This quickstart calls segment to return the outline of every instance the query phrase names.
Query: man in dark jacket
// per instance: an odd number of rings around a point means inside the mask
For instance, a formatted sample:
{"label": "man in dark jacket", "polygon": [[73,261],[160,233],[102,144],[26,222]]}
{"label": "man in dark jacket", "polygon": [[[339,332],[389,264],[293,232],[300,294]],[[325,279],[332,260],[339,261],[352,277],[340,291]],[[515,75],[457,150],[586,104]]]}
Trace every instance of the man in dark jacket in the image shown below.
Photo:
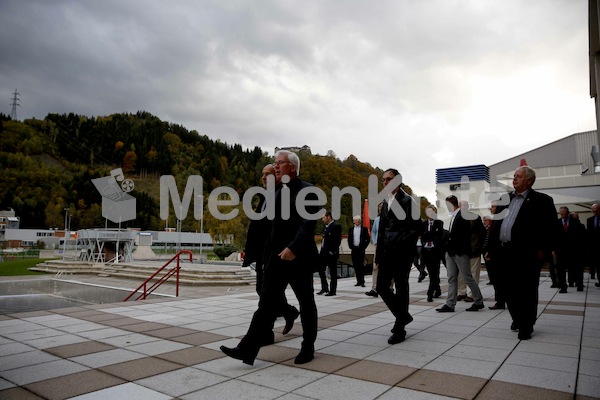
{"label": "man in dark jacket", "polygon": [[[261,296],[264,277],[264,265],[263,258],[266,241],[270,226],[270,222],[267,218],[265,213],[266,207],[266,200],[264,196],[260,194],[258,203],[256,207],[255,212],[262,214],[260,219],[255,219],[251,220],[247,234],[247,238],[242,267],[248,267],[253,262],[255,262],[256,268],[256,290],[259,296]],[[277,314],[284,317],[286,324],[282,331],[285,336],[292,328],[295,320],[299,314],[298,310],[293,306],[288,303],[284,292],[280,300],[280,312]],[[275,169],[270,163],[263,168],[261,178],[263,187],[267,189],[267,178],[271,175],[275,175]],[[266,345],[274,342],[274,336],[271,332],[270,336],[264,339]]]}
{"label": "man in dark jacket", "polygon": [[[299,211],[303,211],[311,215],[317,214],[319,210],[318,206],[308,205],[302,210],[303,199],[297,196],[301,190],[313,186],[299,179],[300,161],[297,155],[288,151],[278,151],[273,164],[279,184],[275,195],[274,216],[267,237],[264,257],[265,271],[262,294],[247,333],[235,349],[223,346],[219,349],[227,355],[252,366],[262,344],[263,339],[271,331],[277,316],[279,301],[288,284],[292,287],[300,305],[300,311],[303,334],[301,349],[294,362],[301,365],[314,359],[314,345],[317,335],[317,311],[313,290],[313,269],[318,260],[317,246],[314,239],[316,220],[303,218]],[[314,203],[317,198],[316,194],[310,192],[306,197],[306,203]]]}
{"label": "man in dark jacket", "polygon": [[[420,217],[413,217],[413,210],[418,210],[418,204],[405,192],[400,188],[401,176],[396,169],[388,169],[383,173],[382,182],[385,187],[393,182],[394,188],[386,201],[384,201],[380,217],[375,262],[379,264],[379,270],[377,280],[377,286],[379,294],[395,318],[395,323],[392,329],[392,335],[388,340],[389,345],[404,342],[406,335],[405,326],[413,320],[408,310],[409,302],[409,286],[408,281],[420,229]],[[392,292],[391,285],[392,279],[395,283],[396,293]]]}
{"label": "man in dark jacket", "polygon": [[[322,219],[325,225],[320,254],[321,261],[325,267],[328,267],[330,276],[330,284],[326,296],[335,296],[337,288],[337,261],[339,257],[339,249],[342,237],[342,227],[333,220],[331,212],[327,211]],[[327,282],[325,280],[325,287],[327,286]]]}
{"label": "man in dark jacket", "polygon": [[519,330],[518,338],[522,340],[530,339],[533,331],[533,327],[537,318],[539,279],[542,266],[552,258],[551,254],[556,242],[556,209],[551,197],[532,189],[536,176],[534,170],[527,166],[521,166],[514,173],[513,182],[514,192],[509,194],[510,202],[500,213],[501,220],[493,225],[490,237],[491,254],[496,256],[501,267],[499,271],[507,277],[507,305],[512,319],[511,330]]}
{"label": "man in dark jacket", "polygon": [[354,286],[360,286],[365,287],[365,271],[364,264],[366,248],[367,248],[370,241],[369,233],[367,228],[361,225],[361,217],[358,215],[353,217],[354,226],[349,229],[348,238],[348,243],[351,253],[352,264],[355,271],[357,282]]}

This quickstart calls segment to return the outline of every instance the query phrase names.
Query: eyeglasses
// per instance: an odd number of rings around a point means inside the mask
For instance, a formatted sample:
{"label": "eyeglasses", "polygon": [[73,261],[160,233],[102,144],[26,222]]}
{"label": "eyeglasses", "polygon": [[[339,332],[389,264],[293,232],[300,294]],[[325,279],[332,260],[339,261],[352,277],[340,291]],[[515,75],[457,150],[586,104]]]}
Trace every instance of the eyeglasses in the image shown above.
{"label": "eyeglasses", "polygon": [[279,160],[281,161],[277,161],[271,164],[274,167],[279,167],[284,164],[291,163],[290,161],[283,161]]}
{"label": "eyeglasses", "polygon": [[394,178],[392,177],[384,177],[386,178],[382,178],[381,181],[383,183],[385,183],[390,181]]}

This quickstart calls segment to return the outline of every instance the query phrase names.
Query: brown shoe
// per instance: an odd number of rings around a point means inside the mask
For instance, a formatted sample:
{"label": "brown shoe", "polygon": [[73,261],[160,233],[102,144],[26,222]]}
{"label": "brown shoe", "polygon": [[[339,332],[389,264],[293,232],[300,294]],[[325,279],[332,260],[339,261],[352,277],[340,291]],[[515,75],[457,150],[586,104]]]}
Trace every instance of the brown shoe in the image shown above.
{"label": "brown shoe", "polygon": [[464,299],[464,301],[469,303],[474,302],[474,299],[472,297],[466,296]]}
{"label": "brown shoe", "polygon": [[467,295],[458,295],[457,297],[457,301],[460,301],[465,299],[466,297],[467,299]]}

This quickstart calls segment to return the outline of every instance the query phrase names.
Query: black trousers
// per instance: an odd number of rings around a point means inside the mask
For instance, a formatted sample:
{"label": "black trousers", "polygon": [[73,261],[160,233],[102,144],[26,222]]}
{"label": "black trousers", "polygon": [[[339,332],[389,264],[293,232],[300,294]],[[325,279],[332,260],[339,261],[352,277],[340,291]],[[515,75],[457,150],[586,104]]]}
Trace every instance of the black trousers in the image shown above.
{"label": "black trousers", "polygon": [[504,282],[506,282],[506,300],[509,312],[513,320],[521,332],[532,332],[537,316],[537,309],[539,298],[539,281],[540,273],[543,261],[538,259],[536,253],[511,246],[507,246],[502,248],[499,254],[500,275],[504,277]]}
{"label": "black trousers", "polygon": [[430,249],[423,247],[421,251],[422,264],[426,267],[429,275],[429,285],[427,293],[427,297],[432,297],[436,292],[441,294],[440,279],[440,265],[441,257],[438,251],[434,248]]}
{"label": "black trousers", "polygon": [[[409,252],[394,252],[394,254],[389,253],[380,259],[377,280],[377,291],[388,308],[392,313],[396,319],[396,326],[404,327],[411,319],[411,315],[408,311],[409,305],[409,284],[408,282],[413,260],[413,254]],[[395,283],[396,291],[392,293],[391,286],[392,279]]]}
{"label": "black trousers", "polygon": [[[325,268],[329,269],[330,281],[328,292],[335,294],[337,289],[337,256],[333,255],[325,254],[321,254],[321,258],[324,265],[323,273],[325,276]],[[325,280],[325,284],[327,285],[327,280]]]}
{"label": "black trousers", "polygon": [[352,264],[355,271],[356,278],[358,284],[364,285],[365,281],[365,270],[364,266],[365,252],[364,250],[356,249],[352,249],[351,252]]}
{"label": "black trousers", "polygon": [[508,282],[505,281],[508,277],[507,274],[503,272],[503,266],[497,261],[499,260],[486,260],[485,264],[488,274],[493,285],[495,296],[495,300],[498,305],[502,306],[506,306],[506,289]]}
{"label": "black trousers", "polygon": [[264,276],[262,294],[259,301],[258,308],[254,314],[247,333],[237,346],[248,355],[256,357],[265,337],[270,336],[276,319],[281,309],[280,300],[289,283],[297,298],[300,306],[300,314],[303,331],[303,337],[302,348],[313,349],[317,334],[317,321],[318,317],[313,290],[313,267],[309,265],[303,265],[297,261],[281,261],[275,253],[267,264]]}

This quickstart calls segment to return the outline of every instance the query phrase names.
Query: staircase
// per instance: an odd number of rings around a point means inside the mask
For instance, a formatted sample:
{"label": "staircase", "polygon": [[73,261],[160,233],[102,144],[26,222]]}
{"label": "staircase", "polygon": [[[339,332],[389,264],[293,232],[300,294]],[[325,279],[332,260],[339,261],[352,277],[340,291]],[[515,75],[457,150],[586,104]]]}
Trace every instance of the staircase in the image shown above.
{"label": "staircase", "polygon": [[[95,263],[80,261],[54,260],[48,260],[28,269],[30,270],[55,274],[59,273],[63,276],[73,274],[92,274],[104,277],[131,279],[139,281],[144,281],[154,274],[159,268],[163,266],[165,262],[136,262],[112,264]],[[180,284],[194,286],[234,286],[253,285],[257,282],[254,272],[248,269],[241,269],[241,263],[231,263],[211,261],[210,264],[182,263],[180,273]]]}

